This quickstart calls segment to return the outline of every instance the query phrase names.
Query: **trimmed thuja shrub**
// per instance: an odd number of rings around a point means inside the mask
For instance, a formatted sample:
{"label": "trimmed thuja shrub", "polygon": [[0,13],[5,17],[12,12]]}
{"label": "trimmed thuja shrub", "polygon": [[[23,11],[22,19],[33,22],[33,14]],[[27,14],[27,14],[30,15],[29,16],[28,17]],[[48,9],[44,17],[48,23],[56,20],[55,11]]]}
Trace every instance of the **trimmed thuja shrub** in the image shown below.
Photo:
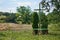
{"label": "trimmed thuja shrub", "polygon": [[33,34],[37,35],[38,33],[38,24],[39,20],[37,12],[33,12],[32,18],[32,22]]}
{"label": "trimmed thuja shrub", "polygon": [[41,15],[41,25],[42,23],[41,30],[41,34],[48,34],[48,21],[47,17],[43,12]]}

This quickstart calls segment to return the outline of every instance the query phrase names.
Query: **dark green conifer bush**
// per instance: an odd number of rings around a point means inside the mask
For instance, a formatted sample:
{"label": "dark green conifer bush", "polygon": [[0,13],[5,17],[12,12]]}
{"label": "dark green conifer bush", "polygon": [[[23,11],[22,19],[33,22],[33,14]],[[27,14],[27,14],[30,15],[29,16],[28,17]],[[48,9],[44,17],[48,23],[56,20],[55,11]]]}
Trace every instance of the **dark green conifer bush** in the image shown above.
{"label": "dark green conifer bush", "polygon": [[38,24],[39,20],[37,12],[34,12],[32,18],[32,24],[33,32],[34,34],[38,34]]}

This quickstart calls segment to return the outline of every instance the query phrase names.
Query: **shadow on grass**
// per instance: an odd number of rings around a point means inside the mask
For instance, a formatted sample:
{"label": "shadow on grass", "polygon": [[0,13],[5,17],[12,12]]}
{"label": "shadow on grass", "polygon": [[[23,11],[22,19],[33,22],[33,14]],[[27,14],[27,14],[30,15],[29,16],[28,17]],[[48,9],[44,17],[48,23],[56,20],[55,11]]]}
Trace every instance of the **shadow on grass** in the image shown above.
{"label": "shadow on grass", "polygon": [[60,36],[60,34],[58,33],[49,33],[48,35],[59,36]]}
{"label": "shadow on grass", "polygon": [[7,36],[3,33],[0,33],[0,37],[4,36],[3,37]]}

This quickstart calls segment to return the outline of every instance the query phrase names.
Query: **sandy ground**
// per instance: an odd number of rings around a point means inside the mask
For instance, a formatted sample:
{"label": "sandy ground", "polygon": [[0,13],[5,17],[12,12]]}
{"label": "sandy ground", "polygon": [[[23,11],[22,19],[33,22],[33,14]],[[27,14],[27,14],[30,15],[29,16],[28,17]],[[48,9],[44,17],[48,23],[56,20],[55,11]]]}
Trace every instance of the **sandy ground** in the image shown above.
{"label": "sandy ground", "polygon": [[8,23],[0,23],[0,31],[5,30],[23,30],[28,29],[28,30],[32,29],[32,26],[29,24],[20,24]]}

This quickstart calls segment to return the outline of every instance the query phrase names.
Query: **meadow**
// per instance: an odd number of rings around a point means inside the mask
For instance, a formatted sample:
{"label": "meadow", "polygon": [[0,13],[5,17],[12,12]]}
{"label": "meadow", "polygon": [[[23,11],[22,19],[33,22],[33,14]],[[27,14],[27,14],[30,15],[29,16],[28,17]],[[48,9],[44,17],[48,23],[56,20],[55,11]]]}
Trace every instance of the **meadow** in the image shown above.
{"label": "meadow", "polygon": [[[11,30],[9,29],[9,30],[3,30],[3,31],[0,31],[0,40],[60,40],[60,28],[59,27],[57,27],[57,25],[55,24],[54,25],[51,24],[51,25],[50,24],[48,29],[49,30],[49,34],[46,35],[34,35],[32,34],[32,29],[28,29],[30,26],[27,26],[27,24],[24,24],[23,26],[26,26],[24,27],[25,29],[20,29],[20,30]],[[11,24],[10,24],[11,25]],[[26,27],[26,28],[25,27]],[[28,28],[27,28],[28,27]]]}

